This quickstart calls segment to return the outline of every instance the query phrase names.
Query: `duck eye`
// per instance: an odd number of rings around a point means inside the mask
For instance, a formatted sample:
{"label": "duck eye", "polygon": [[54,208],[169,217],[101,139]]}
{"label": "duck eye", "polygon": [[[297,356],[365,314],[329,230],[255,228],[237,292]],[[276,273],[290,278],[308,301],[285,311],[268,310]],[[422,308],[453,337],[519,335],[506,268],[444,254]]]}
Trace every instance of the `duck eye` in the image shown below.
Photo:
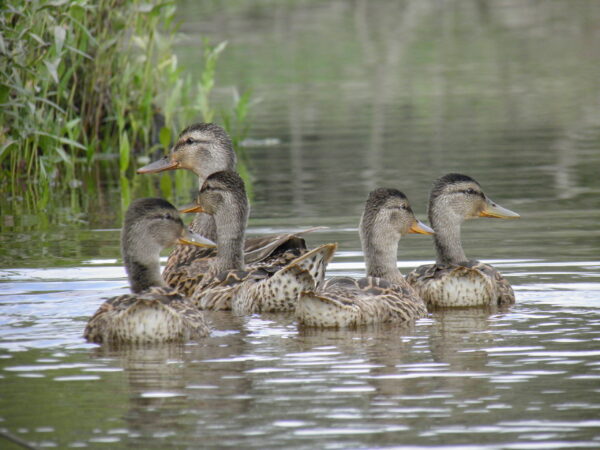
{"label": "duck eye", "polygon": [[193,144],[196,141],[192,138],[190,137],[186,139],[185,143],[189,145]]}
{"label": "duck eye", "polygon": [[466,190],[467,194],[473,195],[477,193],[476,192],[474,189],[470,188]]}

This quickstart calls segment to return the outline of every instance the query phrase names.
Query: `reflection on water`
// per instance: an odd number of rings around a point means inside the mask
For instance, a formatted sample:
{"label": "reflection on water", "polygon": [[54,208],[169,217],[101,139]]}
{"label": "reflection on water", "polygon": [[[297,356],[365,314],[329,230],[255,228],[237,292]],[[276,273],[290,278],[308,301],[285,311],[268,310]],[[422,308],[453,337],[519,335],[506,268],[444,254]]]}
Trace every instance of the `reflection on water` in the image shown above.
{"label": "reflection on water", "polygon": [[[562,442],[596,443],[598,371],[600,320],[597,308],[569,306],[569,300],[578,294],[564,289],[562,308],[521,298],[519,305],[506,312],[492,314],[479,310],[439,311],[407,328],[382,325],[353,330],[297,329],[292,317],[282,315],[239,317],[217,312],[210,316],[216,330],[212,338],[186,345],[112,349],[79,344],[79,350],[67,346],[2,353],[2,410],[12,414],[3,418],[8,428],[38,443],[51,442],[62,446],[110,444],[194,446],[201,437],[204,446],[248,446],[252,447],[337,444],[351,447],[365,445],[444,445],[488,444],[492,448],[513,443]],[[40,405],[33,410],[25,407],[33,402]],[[71,342],[78,343],[78,335],[70,335]],[[90,411],[90,415],[78,415],[78,411]],[[77,415],[77,426],[69,423]]]}
{"label": "reflection on water", "polygon": [[[523,215],[518,223],[479,219],[463,226],[466,254],[495,264],[514,286],[518,304],[504,311],[467,310],[438,311],[408,327],[383,325],[343,331],[298,328],[292,315],[237,316],[211,312],[212,337],[186,345],[143,348],[98,348],[80,338],[85,322],[106,297],[126,292],[126,277],[118,261],[118,222],[110,229],[57,228],[41,234],[23,221],[21,228],[1,223],[0,251],[0,427],[39,446],[108,448],[141,447],[345,448],[396,446],[415,447],[506,448],[599,447],[600,303],[599,233],[600,81],[600,3],[593,1],[350,1],[278,2],[256,0],[241,2],[184,2],[180,58],[191,66],[199,50],[198,33],[232,43],[219,62],[221,84],[251,88],[255,99],[248,151],[255,180],[250,235],[325,225],[330,228],[306,236],[310,246],[335,241],[341,246],[327,274],[359,276],[365,273],[356,226],[367,192],[375,186],[393,186],[404,190],[422,219],[431,180],[448,171],[462,171],[477,178],[492,198]],[[399,267],[404,273],[433,259],[432,240],[408,237],[400,242]],[[219,90],[216,102],[229,101],[230,88]]]}

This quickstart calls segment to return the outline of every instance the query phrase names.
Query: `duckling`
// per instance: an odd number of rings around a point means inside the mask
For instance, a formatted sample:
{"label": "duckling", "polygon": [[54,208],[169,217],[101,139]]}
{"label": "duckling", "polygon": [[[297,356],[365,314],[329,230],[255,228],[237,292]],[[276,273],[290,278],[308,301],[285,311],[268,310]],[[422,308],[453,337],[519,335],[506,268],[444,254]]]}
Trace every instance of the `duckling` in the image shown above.
{"label": "duckling", "polygon": [[437,254],[436,264],[420,266],[408,275],[407,280],[415,289],[430,308],[441,307],[498,306],[513,304],[515,300],[514,292],[508,281],[493,266],[474,260],[468,260],[462,247],[459,228],[464,220],[482,217],[509,219],[520,218],[518,214],[499,205],[486,196],[478,182],[469,176],[453,173],[449,173],[435,181],[429,198],[429,220],[435,232],[434,240]]}
{"label": "duckling", "polygon": [[337,247],[337,244],[326,244],[316,248],[293,260],[281,269],[266,267],[245,268],[243,252],[245,230],[249,212],[249,207],[243,180],[235,171],[222,171],[210,175],[204,183],[200,191],[195,205],[184,209],[183,212],[203,212],[214,217],[216,225],[218,251],[216,257],[211,260],[203,270],[204,274],[192,296],[192,301],[201,309],[209,309],[213,310],[230,309],[239,314],[266,312],[293,311],[296,306],[298,295],[301,290],[314,289],[323,281],[326,267]]}
{"label": "duckling", "polygon": [[168,202],[159,198],[136,199],[127,210],[121,235],[121,250],[132,293],[114,297],[105,301],[89,321],[84,332],[84,337],[89,341],[99,343],[152,343],[182,341],[203,337],[209,335],[209,329],[202,312],[198,311],[191,302],[176,291],[166,285],[160,274],[160,252],[163,248],[180,243],[212,248],[216,246],[212,241],[190,233],[184,225],[176,209]]}
{"label": "duckling", "polygon": [[[230,138],[223,128],[213,123],[197,123],[188,127],[181,132],[169,155],[138,169],[137,173],[154,173],[170,170],[183,169],[193,171],[199,177],[199,186],[202,186],[207,177],[213,173],[225,170],[235,171],[236,157]],[[252,267],[265,267],[269,270],[283,267],[295,258],[300,256],[308,251],[304,240],[301,235],[319,228],[313,228],[299,232],[250,238],[245,240],[244,261]],[[202,276],[202,270],[206,267],[205,260],[215,256],[215,251],[179,244],[170,255],[164,271],[163,276],[168,284],[186,295],[191,295]],[[216,228],[214,218],[208,214],[197,213],[190,226],[191,230],[213,240],[216,240]]]}
{"label": "duckling", "polygon": [[397,267],[396,258],[400,238],[409,233],[433,234],[433,230],[416,219],[408,200],[402,192],[395,189],[379,188],[369,194],[359,225],[361,244],[365,258],[367,277],[358,279],[347,277],[335,277],[326,281],[320,289],[301,292],[296,314],[301,325],[327,327],[344,327],[386,322],[405,322],[425,316],[427,311],[423,302],[406,281]]}

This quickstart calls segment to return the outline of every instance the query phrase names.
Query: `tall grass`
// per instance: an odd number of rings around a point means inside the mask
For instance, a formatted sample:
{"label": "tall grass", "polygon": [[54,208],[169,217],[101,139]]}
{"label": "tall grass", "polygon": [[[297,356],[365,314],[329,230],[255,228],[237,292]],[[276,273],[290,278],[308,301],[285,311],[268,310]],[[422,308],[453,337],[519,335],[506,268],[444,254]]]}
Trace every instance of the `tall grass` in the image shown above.
{"label": "tall grass", "polygon": [[[89,209],[106,200],[107,186],[119,185],[122,205],[129,204],[132,193],[152,191],[154,184],[148,176],[145,181],[133,177],[135,166],[132,162],[140,155],[168,149],[174,133],[190,122],[199,119],[214,120],[216,113],[209,100],[215,81],[215,64],[225,45],[204,45],[204,69],[199,81],[184,73],[172,51],[177,29],[174,23],[175,6],[169,1],[77,0],[6,0],[0,6],[0,189],[3,195],[3,209],[15,214],[30,211],[46,211],[51,217],[55,212],[68,211],[71,219],[83,218]],[[190,183],[184,175],[162,176],[160,187],[164,195],[180,192]],[[235,126],[232,117],[245,124],[247,116],[242,105],[249,102],[242,96],[233,111],[224,113],[228,126]]]}

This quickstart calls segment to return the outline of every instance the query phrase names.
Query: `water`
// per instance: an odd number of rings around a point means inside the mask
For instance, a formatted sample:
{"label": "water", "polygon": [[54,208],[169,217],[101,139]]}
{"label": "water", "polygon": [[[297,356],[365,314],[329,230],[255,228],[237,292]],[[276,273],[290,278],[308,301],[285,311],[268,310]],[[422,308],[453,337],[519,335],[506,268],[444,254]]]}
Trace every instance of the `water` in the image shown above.
{"label": "water", "polygon": [[[0,235],[0,428],[41,447],[142,448],[186,447],[303,448],[429,447],[530,449],[600,447],[600,195],[600,65],[600,5],[593,1],[526,2],[390,1],[275,2],[255,0],[230,4],[189,2],[182,5],[181,62],[193,67],[199,32],[231,43],[220,62],[218,101],[228,102],[231,84],[252,89],[255,100],[247,149],[255,182],[250,235],[322,225],[330,228],[308,236],[309,245],[338,241],[341,247],[327,274],[360,276],[364,270],[357,231],[358,218],[369,190],[377,186],[398,187],[408,195],[418,216],[424,220],[430,181],[449,170],[474,175],[495,201],[522,214],[521,221],[477,220],[463,226],[466,255],[492,263],[511,280],[518,304],[496,314],[475,310],[437,312],[409,327],[383,326],[333,331],[298,329],[292,315],[237,317],[225,312],[209,314],[214,330],[211,338],[181,346],[112,350],[85,343],[81,337],[86,321],[104,299],[128,291],[118,256],[118,221],[95,216],[88,225],[35,230],[36,217],[19,220]],[[429,237],[410,236],[400,242],[399,266],[404,273],[434,258]],[[0,437],[1,448],[14,447]]]}

